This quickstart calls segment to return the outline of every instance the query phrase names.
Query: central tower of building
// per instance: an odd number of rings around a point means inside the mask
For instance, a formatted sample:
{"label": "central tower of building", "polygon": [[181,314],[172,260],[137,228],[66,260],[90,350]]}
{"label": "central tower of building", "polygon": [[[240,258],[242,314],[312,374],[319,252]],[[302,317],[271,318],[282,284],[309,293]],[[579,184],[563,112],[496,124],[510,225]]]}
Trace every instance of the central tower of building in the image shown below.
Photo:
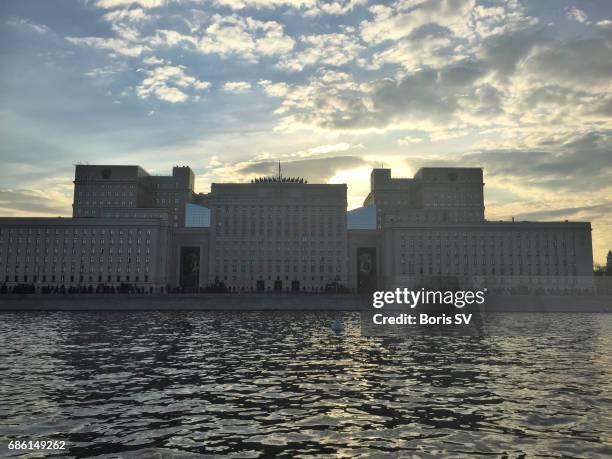
{"label": "central tower of building", "polygon": [[346,184],[309,184],[302,179],[282,177],[279,171],[278,177],[266,177],[254,179],[249,183],[213,183],[207,200],[211,210],[211,219],[209,269],[209,282],[222,281],[230,288],[237,291],[322,291],[329,283],[347,284],[347,230],[346,226],[347,188]]}

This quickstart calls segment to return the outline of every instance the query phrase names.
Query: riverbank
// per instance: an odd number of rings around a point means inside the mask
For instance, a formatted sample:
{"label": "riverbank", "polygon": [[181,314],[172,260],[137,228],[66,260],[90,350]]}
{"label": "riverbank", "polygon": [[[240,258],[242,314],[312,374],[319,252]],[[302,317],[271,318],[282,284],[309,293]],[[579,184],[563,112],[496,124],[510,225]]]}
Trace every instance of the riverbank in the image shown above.
{"label": "riverbank", "polygon": [[0,311],[31,310],[156,310],[309,310],[354,311],[361,310],[361,297],[357,295],[325,294],[310,295],[306,294],[279,294],[169,294],[151,295],[129,294],[82,294],[60,295],[20,294],[0,296]]}
{"label": "riverbank", "polygon": [[[362,296],[349,294],[280,294],[163,294],[157,295],[123,294],[81,294],[59,295],[24,294],[0,295],[0,311],[38,310],[42,311],[117,310],[260,310],[305,311],[321,310],[330,311],[359,311],[364,306],[369,308]],[[486,302],[485,309],[489,311],[502,312],[612,312],[612,296],[569,296],[513,295],[498,296],[488,295]]]}

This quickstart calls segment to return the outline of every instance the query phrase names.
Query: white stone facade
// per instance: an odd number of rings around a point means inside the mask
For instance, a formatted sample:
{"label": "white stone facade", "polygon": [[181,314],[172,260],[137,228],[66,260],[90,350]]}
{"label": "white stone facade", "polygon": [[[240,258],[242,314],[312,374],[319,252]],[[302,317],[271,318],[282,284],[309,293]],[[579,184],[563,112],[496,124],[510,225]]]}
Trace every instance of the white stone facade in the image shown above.
{"label": "white stone facade", "polygon": [[346,185],[336,185],[272,182],[268,183],[229,184],[213,184],[210,195],[211,217],[211,230],[209,268],[209,282],[218,280],[237,290],[322,291],[327,284],[335,282],[347,285],[347,270]]}
{"label": "white stone facade", "polygon": [[159,220],[118,219],[38,218],[1,218],[0,226],[0,282],[8,285],[31,284],[38,286],[71,286],[96,287],[100,284],[111,286],[131,284],[157,291],[166,285],[168,254],[170,235],[167,223]]}

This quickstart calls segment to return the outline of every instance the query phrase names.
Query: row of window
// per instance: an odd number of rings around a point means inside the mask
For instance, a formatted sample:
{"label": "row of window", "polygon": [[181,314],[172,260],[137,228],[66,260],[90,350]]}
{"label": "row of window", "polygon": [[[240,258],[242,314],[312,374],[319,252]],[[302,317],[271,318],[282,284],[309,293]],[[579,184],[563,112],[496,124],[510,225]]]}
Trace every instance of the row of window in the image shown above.
{"label": "row of window", "polygon": [[67,282],[99,282],[129,282],[132,280],[139,283],[141,279],[145,282],[149,282],[149,276],[145,275],[142,277],[138,275],[133,276],[129,275],[113,275],[109,274],[105,275],[100,274],[96,276],[92,275],[85,276],[83,275],[39,275],[26,275],[4,276],[4,282],[26,283],[30,282],[37,283],[42,283],[49,282],[53,283],[58,282],[62,283]]}
{"label": "row of window", "polygon": [[48,235],[52,234],[69,236],[73,234],[74,236],[83,235],[94,235],[98,234],[103,235],[108,234],[113,235],[117,234],[120,236],[128,234],[132,235],[136,234],[141,235],[145,233],[150,236],[151,234],[151,230],[134,229],[134,228],[128,230],[120,229],[109,229],[103,228],[99,229],[95,228],[57,228],[53,229],[49,228],[4,228],[0,227],[0,236],[7,235],[17,235],[21,236],[26,235],[39,235],[43,234]]}
{"label": "row of window", "polygon": [[[485,242],[488,238],[492,244],[496,241],[502,242],[506,241],[510,242],[514,239],[519,242],[523,239],[528,242],[531,238],[538,239],[570,239],[574,240],[577,235],[575,232],[561,232],[557,233],[546,231],[528,231],[522,232],[518,231],[470,232],[457,232],[449,233],[443,232],[429,231],[425,234],[399,234],[400,241],[430,241],[435,240],[439,241],[444,240],[448,242],[451,240],[457,241],[459,239]],[[583,238],[585,234],[581,234]]]}
{"label": "row of window", "polygon": [[[98,208],[103,207],[137,207],[137,203],[134,201],[84,201],[78,200],[77,203],[77,214],[82,215],[96,215]],[[93,209],[89,209],[86,207],[93,207]],[[85,209],[81,209],[81,207],[85,207]]]}
{"label": "row of window", "polygon": [[343,270],[343,265],[339,264],[311,264],[309,265],[305,264],[301,265],[301,271],[299,268],[300,266],[296,264],[292,265],[287,264],[283,265],[279,264],[274,265],[270,264],[246,263],[238,263],[235,261],[232,263],[216,263],[216,270],[226,273],[231,272],[235,273],[240,272],[244,273],[249,272],[251,273],[256,272],[272,272],[279,273],[284,272],[323,273],[327,272],[330,273],[334,272],[341,273]]}
{"label": "row of window", "polygon": [[[240,250],[240,248],[225,247],[215,249],[215,254],[217,257],[222,256],[226,257],[231,256],[233,252],[236,255],[248,256],[251,258],[258,258],[262,256],[271,256],[275,251],[278,256],[282,254],[285,258],[290,257],[312,258],[321,256],[322,258],[326,253],[331,258],[334,254],[334,251],[330,250],[325,251],[324,247],[317,250],[313,249],[308,250],[307,248],[303,247],[301,249],[295,248],[292,250],[288,248],[278,247],[252,248],[250,249]],[[344,250],[336,250],[335,255],[339,257],[346,253]]]}
{"label": "row of window", "polygon": [[561,266],[555,265],[554,268],[547,265],[545,269],[538,266],[532,268],[531,266],[519,265],[516,270],[514,266],[510,266],[506,270],[502,264],[496,271],[495,266],[490,266],[488,270],[485,265],[471,267],[467,264],[454,266],[447,265],[434,267],[430,265],[406,264],[401,264],[399,272],[402,275],[417,275],[421,274],[436,275],[450,275],[471,274],[513,275],[517,274],[522,275],[576,275],[576,266]]}
{"label": "row of window", "polygon": [[132,191],[125,192],[127,191],[119,192],[121,191],[106,191],[108,192],[103,191],[99,192],[95,191],[78,191],[76,196],[81,197],[111,197],[113,196],[118,197],[132,197],[136,194]]}
{"label": "row of window", "polygon": [[[556,264],[567,265],[571,263],[575,263],[575,259],[569,260],[565,258],[554,257],[552,261],[548,258],[537,260],[526,259],[524,263],[521,257],[514,259],[511,258],[506,260],[498,260],[497,264],[502,265],[506,264],[510,266],[513,265],[532,265],[536,266],[541,265],[558,265]],[[417,262],[433,265],[459,264],[459,257],[456,256],[452,259],[434,258],[421,257],[411,257],[411,259],[417,258]],[[475,266],[479,264],[485,266],[487,265],[487,258],[483,257],[481,258],[476,256],[472,257],[465,255],[463,258],[462,262],[467,265],[471,263]],[[491,265],[496,265],[496,260],[492,256],[489,260]],[[401,256],[400,263],[406,263],[405,258]],[[409,261],[408,263],[413,263]]]}
{"label": "row of window", "polygon": [[[431,252],[427,254],[420,253],[407,256],[404,254],[400,254],[400,259],[403,263],[407,259],[429,260],[430,262],[435,261],[441,264],[443,259],[445,263],[451,263],[453,259],[456,265],[461,257],[466,264],[470,259],[474,264],[478,264],[478,259],[482,260],[481,264],[486,265],[486,259],[490,256],[491,264],[495,264],[496,258],[491,254],[487,255],[474,253],[470,254],[464,253],[453,253],[452,255],[448,253],[444,257],[440,253],[433,255]],[[509,253],[505,258],[502,254],[498,259],[499,264],[524,264],[541,264],[549,264],[550,260],[556,263],[560,260],[564,261],[571,260],[575,262],[576,258],[575,255],[556,253],[550,256],[547,252],[544,257],[537,254],[535,258],[530,256],[530,254],[517,254]]]}
{"label": "row of window", "polygon": [[319,217],[324,215],[332,217],[334,216],[341,218],[345,215],[346,211],[344,207],[338,206],[293,206],[289,205],[285,206],[263,205],[244,206],[234,205],[213,205],[211,210],[216,216],[227,215],[245,215],[247,214],[256,216],[275,215],[294,215]]}
{"label": "row of window", "polygon": [[168,213],[164,212],[151,213],[135,212],[131,210],[122,210],[121,212],[113,211],[109,211],[105,209],[101,215],[105,218],[132,218],[157,219],[161,219],[168,220]]}
{"label": "row of window", "polygon": [[[134,190],[137,186],[133,183],[119,183],[115,182],[113,183],[109,183],[103,182],[99,180],[94,180],[90,183],[81,183],[83,182],[77,184],[78,190],[90,190],[107,189],[130,190]],[[91,177],[85,177],[81,180],[91,180]]]}
{"label": "row of window", "polygon": [[[29,238],[14,238],[10,237],[8,240],[9,252],[15,243],[23,245],[27,247],[33,246],[38,247],[40,245],[51,245],[50,240],[48,239],[44,240],[42,244],[40,238],[33,239]],[[78,245],[88,245],[86,244],[94,245],[99,244],[100,246],[105,245],[115,245],[115,238],[105,239],[85,238],[79,239],[73,237],[71,246],[75,247]],[[142,245],[142,238],[133,239],[129,238],[124,240],[121,236],[117,241],[119,245],[123,245],[124,241],[128,245],[133,245],[135,240],[136,245]],[[56,248],[61,245],[63,247],[69,246],[70,239],[60,239],[58,238],[53,240],[54,247]],[[150,239],[146,238],[145,241],[145,245],[150,246]],[[0,239],[0,244],[4,244],[4,240]]]}
{"label": "row of window", "polygon": [[[40,258],[37,257],[32,260],[28,255],[24,259],[16,258],[12,259],[9,257],[6,258],[6,264],[9,265],[12,263],[18,266],[21,261],[28,263],[33,260],[36,263],[40,263]],[[127,263],[131,263],[135,261],[135,263],[140,263],[142,259],[147,265],[150,261],[150,258],[148,256],[144,258],[138,257],[128,257],[125,259]],[[70,259],[71,264],[78,263],[85,263],[88,259],[90,263],[94,263],[95,258],[93,256],[88,258],[81,258],[78,260],[74,259]],[[69,261],[67,260],[63,260],[57,257],[53,257],[53,263],[62,263],[62,261],[66,263]],[[120,255],[116,260],[117,263],[122,264],[124,259]],[[44,257],[42,262],[46,264],[49,263],[49,257]],[[107,257],[108,263],[113,263],[113,256]],[[99,263],[104,263],[105,257],[99,257]]]}
{"label": "row of window", "polygon": [[[274,276],[270,275],[264,276],[245,276],[221,274],[215,274],[210,277],[212,283],[216,280],[222,280],[232,286],[231,282],[239,282],[252,281],[249,285],[244,285],[244,288],[248,289],[257,287],[257,282],[264,282],[264,286],[272,288],[274,287],[274,282],[280,281],[301,281],[310,285],[310,283],[315,282],[322,286],[328,283],[337,282],[341,284],[345,284],[346,280],[338,276],[305,276],[299,277],[286,275],[284,276]],[[288,287],[289,283],[284,285]]]}

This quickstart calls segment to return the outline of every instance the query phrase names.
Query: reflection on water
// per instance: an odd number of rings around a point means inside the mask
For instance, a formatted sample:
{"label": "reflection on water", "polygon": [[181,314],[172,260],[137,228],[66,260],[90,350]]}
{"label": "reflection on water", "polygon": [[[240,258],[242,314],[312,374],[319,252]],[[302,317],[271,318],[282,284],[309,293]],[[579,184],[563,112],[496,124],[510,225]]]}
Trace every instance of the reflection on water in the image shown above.
{"label": "reflection on water", "polygon": [[[275,455],[392,456],[473,456],[478,454],[601,457],[612,455],[610,440],[612,315],[558,315],[545,332],[536,335],[472,337],[422,336],[391,338],[362,338],[361,333],[358,313],[286,312],[124,312],[76,313],[1,313],[0,455],[25,454],[6,450],[9,439],[66,440],[69,456],[171,457],[212,456],[254,457]],[[530,316],[508,315],[497,321],[499,327],[522,320],[528,325]],[[338,336],[329,326],[334,319],[341,319],[345,329]]]}

